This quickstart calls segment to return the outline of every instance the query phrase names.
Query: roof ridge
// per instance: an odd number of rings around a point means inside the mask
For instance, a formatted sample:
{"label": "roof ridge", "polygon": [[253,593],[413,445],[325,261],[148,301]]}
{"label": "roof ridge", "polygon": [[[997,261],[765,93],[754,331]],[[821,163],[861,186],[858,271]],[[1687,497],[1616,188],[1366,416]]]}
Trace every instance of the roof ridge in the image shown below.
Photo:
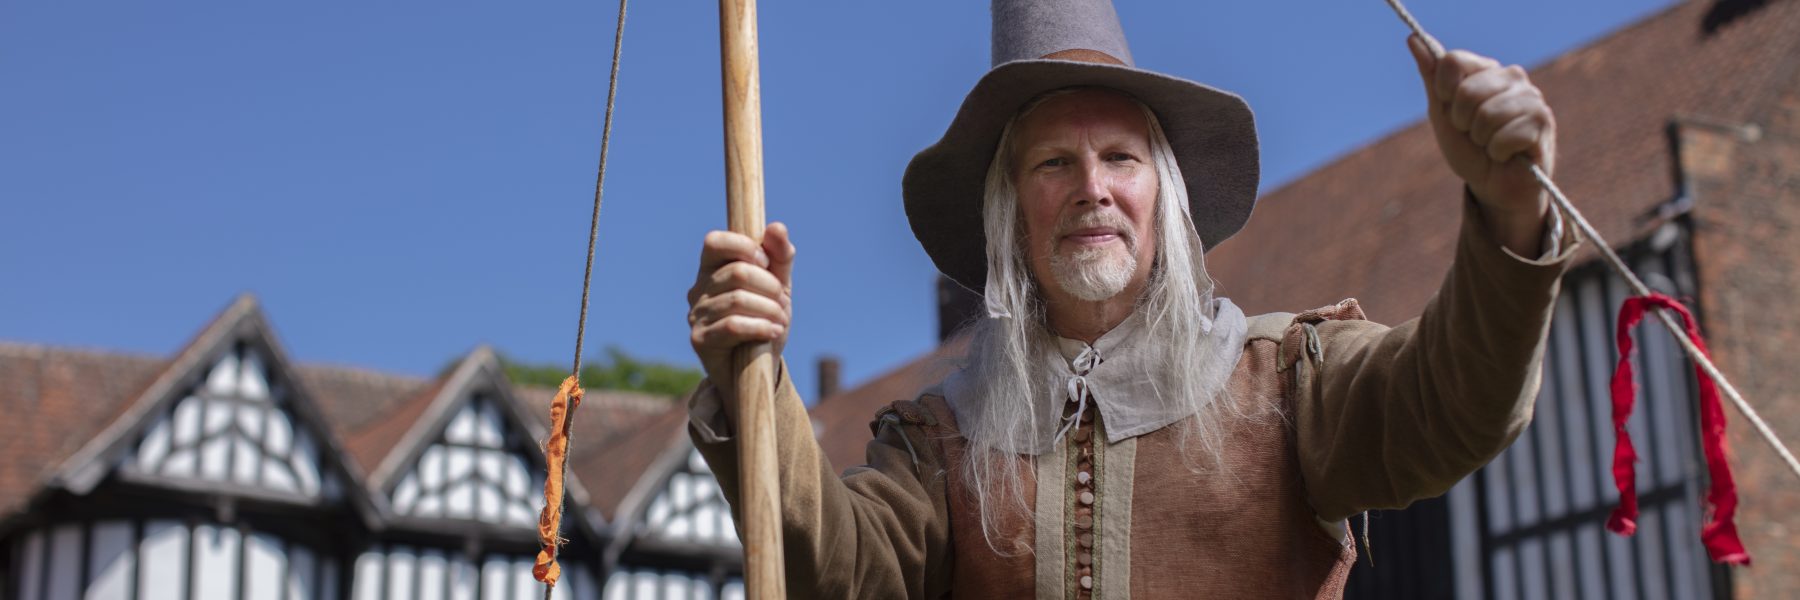
{"label": "roof ridge", "polygon": [[388,383],[415,385],[429,383],[441,377],[430,377],[387,371],[370,367],[331,362],[302,362],[295,365],[296,370],[306,373],[315,373],[321,375],[342,376],[356,379],[360,381],[374,381],[383,380]]}
{"label": "roof ridge", "polygon": [[168,356],[150,352],[112,349],[86,346],[60,346],[38,343],[0,340],[0,356],[27,358],[39,358],[52,354],[80,355],[98,358],[121,358],[160,361],[170,360]]}

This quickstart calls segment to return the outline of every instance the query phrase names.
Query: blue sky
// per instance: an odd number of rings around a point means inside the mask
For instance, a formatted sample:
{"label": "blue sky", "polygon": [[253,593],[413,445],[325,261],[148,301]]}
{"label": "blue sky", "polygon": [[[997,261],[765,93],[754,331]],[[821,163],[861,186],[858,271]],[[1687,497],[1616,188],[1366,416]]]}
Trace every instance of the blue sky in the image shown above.
{"label": "blue sky", "polygon": [[[242,291],[257,293],[292,357],[425,376],[482,342],[527,360],[564,362],[571,352],[616,3],[599,2],[169,2],[11,2],[0,4],[0,340],[167,354]],[[816,356],[839,354],[849,383],[862,381],[934,346],[933,268],[910,234],[900,203],[899,179],[908,157],[940,136],[963,95],[988,67],[987,6],[978,0],[906,2],[764,2],[760,3],[768,214],[791,225],[800,253],[795,275],[796,321],[787,355],[803,391],[812,389]],[[724,225],[716,8],[711,2],[639,2],[630,7],[587,347],[616,345],[648,358],[693,364],[683,318],[701,236]],[[1420,117],[1423,100],[1400,25],[1381,0],[1287,2],[1120,2],[1119,10],[1139,65],[1237,91],[1258,114],[1265,191]],[[1668,0],[1420,2],[1411,8],[1444,43],[1532,66],[1664,8]]]}

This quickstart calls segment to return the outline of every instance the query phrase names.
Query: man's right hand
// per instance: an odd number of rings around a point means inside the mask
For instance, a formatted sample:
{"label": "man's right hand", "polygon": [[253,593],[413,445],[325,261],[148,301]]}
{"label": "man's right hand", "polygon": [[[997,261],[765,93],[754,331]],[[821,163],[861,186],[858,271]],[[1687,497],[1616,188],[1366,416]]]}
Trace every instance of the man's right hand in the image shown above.
{"label": "man's right hand", "polygon": [[760,247],[748,236],[725,231],[709,231],[704,240],[696,282],[688,292],[690,340],[708,378],[718,392],[728,419],[736,423],[735,374],[732,363],[732,352],[743,344],[769,342],[778,357],[784,345],[791,320],[791,274],[795,250],[784,224],[772,223],[767,227]]}

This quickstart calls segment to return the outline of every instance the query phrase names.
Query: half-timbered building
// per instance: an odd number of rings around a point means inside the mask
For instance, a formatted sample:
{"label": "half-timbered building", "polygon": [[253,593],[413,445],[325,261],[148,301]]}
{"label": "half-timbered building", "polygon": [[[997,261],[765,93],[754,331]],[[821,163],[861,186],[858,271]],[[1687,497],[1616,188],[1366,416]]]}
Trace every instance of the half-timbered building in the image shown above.
{"label": "half-timbered building", "polygon": [[[252,297],[237,300],[171,358],[0,343],[0,412],[8,421],[0,441],[0,600],[106,599],[478,600],[542,598],[542,587],[530,575],[546,463],[539,443],[547,434],[548,389],[513,385],[493,352],[479,347],[433,378],[421,379],[340,367],[298,365],[289,360]],[[734,526],[707,469],[686,441],[684,413],[672,398],[598,390],[589,392],[576,423],[564,532],[562,600],[741,597],[741,564]]]}

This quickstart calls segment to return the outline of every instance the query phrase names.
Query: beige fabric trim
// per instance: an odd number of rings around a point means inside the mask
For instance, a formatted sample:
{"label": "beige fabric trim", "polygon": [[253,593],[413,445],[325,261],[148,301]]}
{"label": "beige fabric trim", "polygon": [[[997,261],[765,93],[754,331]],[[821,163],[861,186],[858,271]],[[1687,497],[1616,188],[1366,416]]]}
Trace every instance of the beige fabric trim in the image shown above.
{"label": "beige fabric trim", "polygon": [[1129,600],[1131,591],[1131,570],[1130,539],[1137,436],[1108,446],[1104,450],[1106,471],[1098,483],[1098,505],[1096,509],[1101,535],[1096,536],[1096,590],[1102,600]]}
{"label": "beige fabric trim", "polygon": [[1066,592],[1064,533],[1066,501],[1066,472],[1068,455],[1067,444],[1056,443],[1050,451],[1035,457],[1036,488],[1035,503],[1035,535],[1036,593],[1038,598],[1062,600]]}

